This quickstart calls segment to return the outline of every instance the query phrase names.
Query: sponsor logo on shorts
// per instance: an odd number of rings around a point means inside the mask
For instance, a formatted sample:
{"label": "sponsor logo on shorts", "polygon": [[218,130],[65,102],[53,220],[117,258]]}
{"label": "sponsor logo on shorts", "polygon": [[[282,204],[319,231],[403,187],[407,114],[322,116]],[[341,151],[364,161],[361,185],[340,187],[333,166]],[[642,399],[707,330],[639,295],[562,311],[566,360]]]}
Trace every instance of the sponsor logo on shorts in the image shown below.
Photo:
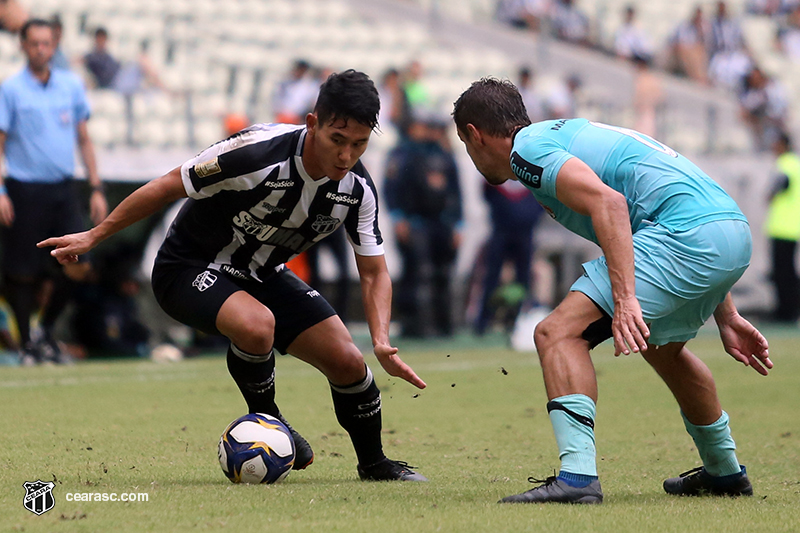
{"label": "sponsor logo on shorts", "polygon": [[327,215],[317,215],[315,221],[311,226],[313,230],[321,234],[325,234],[333,232],[336,228],[341,222],[341,220]]}
{"label": "sponsor logo on shorts", "polygon": [[218,157],[216,157],[208,161],[195,165],[194,169],[198,177],[203,178],[220,173],[221,172],[221,168],[219,164]]}
{"label": "sponsor logo on shorts", "polygon": [[203,292],[211,287],[217,280],[217,276],[209,271],[204,271],[196,277],[191,286],[198,288],[197,289],[201,292]]}
{"label": "sponsor logo on shorts", "polygon": [[236,278],[244,280],[248,279],[248,276],[244,272],[229,265],[226,264],[221,266],[221,270],[226,273]]}
{"label": "sponsor logo on shorts", "polygon": [[331,200],[335,203],[349,205],[355,205],[359,203],[359,199],[351,195],[340,193],[328,192],[324,198]]}
{"label": "sponsor logo on shorts", "polygon": [[520,156],[517,152],[513,152],[510,161],[513,172],[522,183],[532,188],[540,188],[544,169],[541,167],[529,162]]}

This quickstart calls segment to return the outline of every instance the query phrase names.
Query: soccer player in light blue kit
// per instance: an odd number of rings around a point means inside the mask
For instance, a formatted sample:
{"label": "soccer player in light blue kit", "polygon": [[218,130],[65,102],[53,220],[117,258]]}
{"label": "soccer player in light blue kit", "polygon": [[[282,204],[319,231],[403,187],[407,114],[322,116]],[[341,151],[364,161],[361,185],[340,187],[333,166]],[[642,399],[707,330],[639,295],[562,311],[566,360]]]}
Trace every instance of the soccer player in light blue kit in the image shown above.
{"label": "soccer player in light blue kit", "polygon": [[605,255],[584,265],[584,274],[554,311],[535,328],[534,336],[549,402],[547,406],[561,456],[560,472],[529,491],[504,498],[501,502],[602,503],[603,495],[597,475],[594,428],[597,381],[589,350],[604,340],[614,337],[615,355],[639,352],[664,380],[678,402],[686,428],[696,445],[704,466],[664,481],[665,492],[680,495],[752,495],[752,488],[744,467],[739,464],[728,424],[728,415],[721,409],[713,378],[707,366],[684,346],[713,313],[726,352],[765,376],[772,367],[766,339],[737,312],[729,291],[750,263],[751,237],[747,220],[725,191],[686,158],[642,133],[579,119],[554,120],[531,124],[517,89],[510,82],[487,78],[474,83],[456,102],[453,114],[459,136],[476,166],[490,184],[500,184],[511,178],[524,184],[554,219],[570,230],[600,245]]}

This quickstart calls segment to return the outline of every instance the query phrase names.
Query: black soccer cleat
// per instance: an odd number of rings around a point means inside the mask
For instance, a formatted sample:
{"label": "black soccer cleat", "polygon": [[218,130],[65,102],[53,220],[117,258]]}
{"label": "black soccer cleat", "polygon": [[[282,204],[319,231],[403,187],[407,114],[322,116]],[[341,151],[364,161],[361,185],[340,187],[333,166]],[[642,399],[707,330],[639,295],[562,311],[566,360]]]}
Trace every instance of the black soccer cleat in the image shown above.
{"label": "black soccer cleat", "polygon": [[753,496],[753,490],[744,466],[740,464],[741,468],[740,473],[719,477],[710,475],[702,466],[683,473],[679,477],[666,479],[663,484],[664,490],[669,494],[687,496],[701,496],[705,495],[724,496]]}
{"label": "black soccer cleat", "polygon": [[410,465],[402,461],[395,461],[385,458],[383,460],[373,465],[367,467],[363,467],[359,464],[357,468],[359,476],[362,480],[369,481],[411,481],[426,482],[429,480],[424,476],[415,472]]}
{"label": "black soccer cleat", "polygon": [[541,483],[541,485],[520,494],[509,496],[502,499],[497,503],[559,503],[582,504],[599,504],[603,502],[603,495],[599,480],[595,480],[585,487],[572,487],[554,475],[543,480],[532,478],[527,478],[530,483]]}
{"label": "black soccer cleat", "polygon": [[303,470],[312,464],[314,459],[314,452],[307,440],[294,429],[283,416],[280,412],[277,417],[287,428],[289,430],[295,445],[295,460],[292,469],[295,470]]}

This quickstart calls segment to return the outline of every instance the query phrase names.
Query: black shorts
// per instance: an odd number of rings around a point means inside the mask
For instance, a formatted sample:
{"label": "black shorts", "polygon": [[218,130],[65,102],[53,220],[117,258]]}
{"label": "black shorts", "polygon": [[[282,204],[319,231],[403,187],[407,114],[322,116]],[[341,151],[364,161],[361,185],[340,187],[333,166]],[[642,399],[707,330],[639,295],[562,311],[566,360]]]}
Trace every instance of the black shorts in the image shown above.
{"label": "black shorts", "polygon": [[287,348],[303,331],[336,314],[331,305],[315,290],[302,281],[289,269],[285,267],[262,282],[238,279],[223,272],[189,264],[161,263],[157,261],[153,270],[152,285],[158,303],[169,315],[180,322],[209,334],[221,334],[216,326],[217,315],[224,302],[234,293],[243,290],[265,305],[275,316],[274,347],[283,354],[287,353]]}
{"label": "black shorts", "polygon": [[54,183],[23,182],[10,178],[5,180],[8,195],[13,205],[15,217],[12,226],[2,230],[2,238],[3,272],[8,275],[27,278],[37,278],[56,268],[57,264],[50,254],[51,249],[38,249],[35,244],[45,239],[85,230],[76,183],[70,179]]}

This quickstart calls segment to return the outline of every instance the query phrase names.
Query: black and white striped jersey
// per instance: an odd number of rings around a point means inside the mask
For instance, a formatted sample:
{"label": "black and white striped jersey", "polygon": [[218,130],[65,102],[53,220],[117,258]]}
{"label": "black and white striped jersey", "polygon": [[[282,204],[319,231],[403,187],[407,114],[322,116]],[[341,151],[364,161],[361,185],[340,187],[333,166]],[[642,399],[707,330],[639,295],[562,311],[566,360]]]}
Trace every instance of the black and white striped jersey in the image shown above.
{"label": "black and white striped jersey", "polygon": [[365,257],[384,254],[383,242],[378,225],[378,207],[377,194],[371,178],[360,161],[341,181],[333,181],[326,177],[314,181],[305,171],[301,158],[306,131],[304,126],[277,124],[258,124],[210,147],[182,165],[181,172],[183,183],[189,198],[172,225],[159,252],[158,262],[191,262],[225,272],[235,277],[262,280],[283,264],[344,224],[347,236],[356,253]]}

